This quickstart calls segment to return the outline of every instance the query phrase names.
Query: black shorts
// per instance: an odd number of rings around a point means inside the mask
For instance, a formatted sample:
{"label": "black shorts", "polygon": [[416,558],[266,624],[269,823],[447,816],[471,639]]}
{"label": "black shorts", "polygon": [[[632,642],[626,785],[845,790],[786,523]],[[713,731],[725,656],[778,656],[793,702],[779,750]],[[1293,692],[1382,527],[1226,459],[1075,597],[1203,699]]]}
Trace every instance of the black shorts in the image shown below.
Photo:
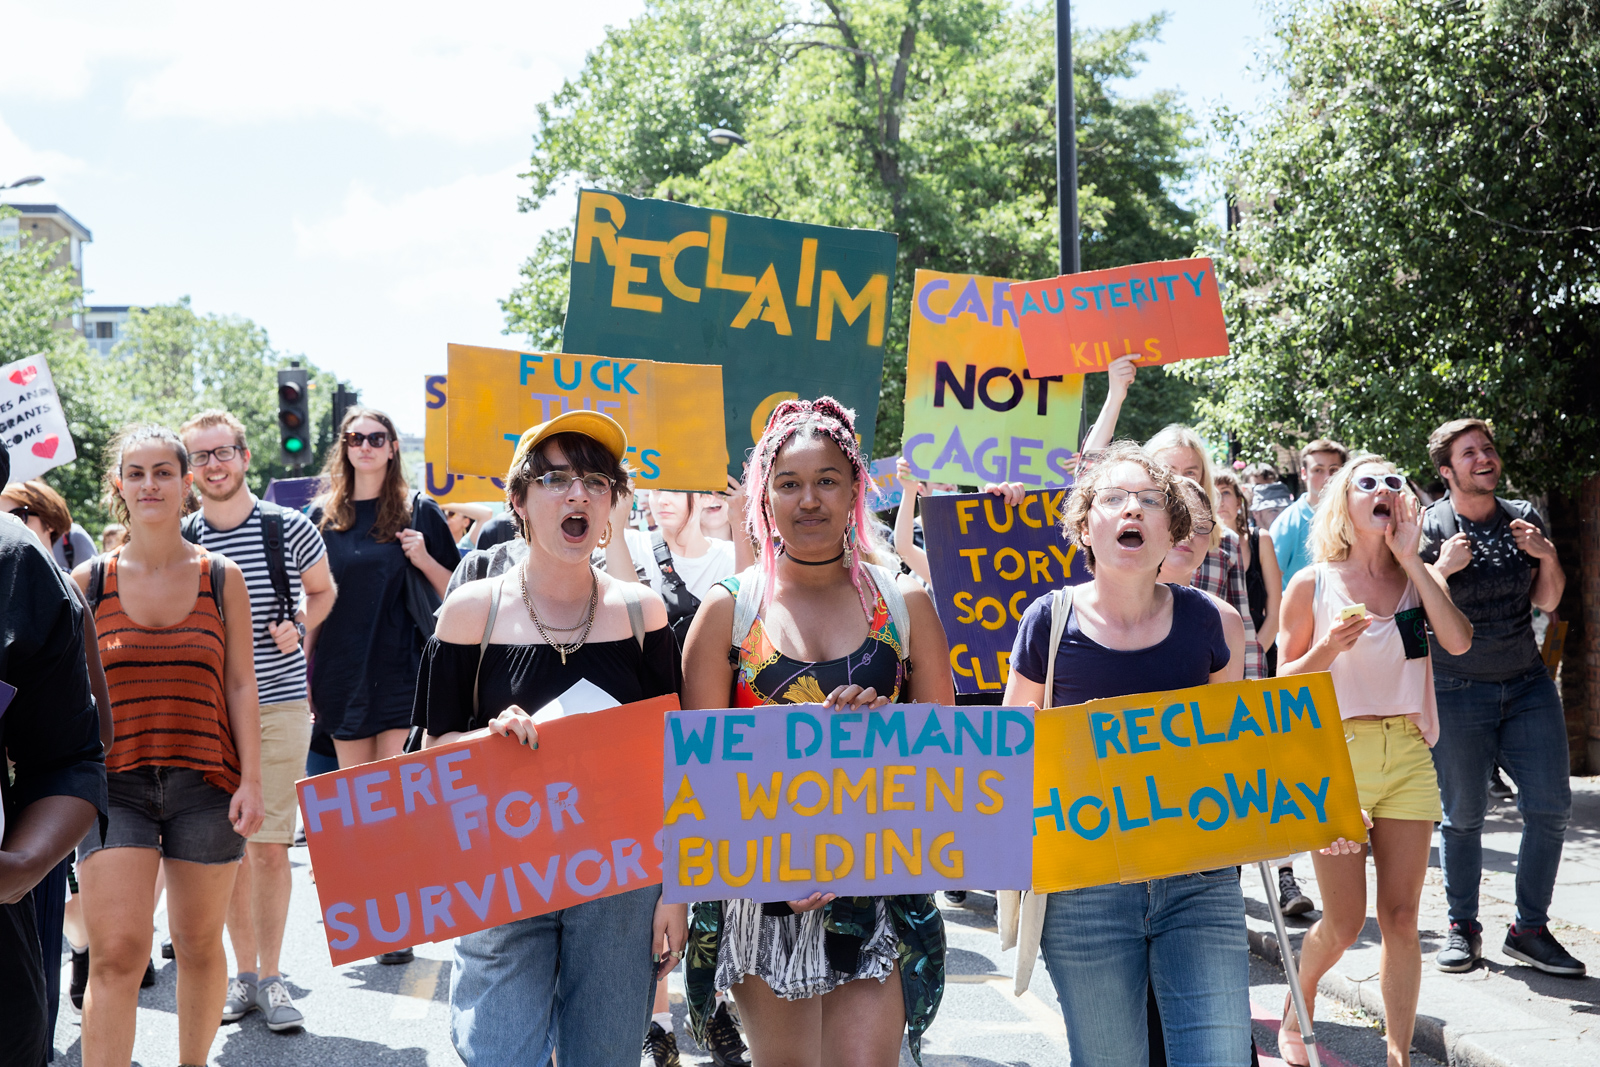
{"label": "black shorts", "polygon": [[78,846],[77,859],[80,864],[91,854],[103,848],[136,847],[157,849],[164,858],[207,864],[236,862],[243,856],[246,840],[235,832],[228,818],[232,795],[208,783],[200,771],[187,768],[146,766],[107,774],[109,819],[104,837],[96,825]]}

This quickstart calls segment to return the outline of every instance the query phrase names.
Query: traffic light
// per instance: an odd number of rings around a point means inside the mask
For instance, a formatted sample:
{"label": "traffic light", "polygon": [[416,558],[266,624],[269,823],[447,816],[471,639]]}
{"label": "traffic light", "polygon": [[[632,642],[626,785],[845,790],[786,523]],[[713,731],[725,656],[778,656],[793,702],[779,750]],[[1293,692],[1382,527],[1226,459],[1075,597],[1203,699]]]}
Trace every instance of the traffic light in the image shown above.
{"label": "traffic light", "polygon": [[339,383],[336,388],[332,402],[332,416],[331,423],[336,437],[349,408],[356,406],[359,402],[359,392],[346,387],[343,383]]}
{"label": "traffic light", "polygon": [[278,417],[280,432],[280,459],[286,466],[301,468],[312,460],[312,446],[307,371],[294,363],[291,368],[278,371]]}

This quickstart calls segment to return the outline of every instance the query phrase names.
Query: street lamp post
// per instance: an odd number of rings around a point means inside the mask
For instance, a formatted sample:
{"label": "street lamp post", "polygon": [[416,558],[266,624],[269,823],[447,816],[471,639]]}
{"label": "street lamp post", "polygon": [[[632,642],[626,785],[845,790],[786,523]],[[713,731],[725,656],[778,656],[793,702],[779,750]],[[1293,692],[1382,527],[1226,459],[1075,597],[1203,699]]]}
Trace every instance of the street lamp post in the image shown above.
{"label": "street lamp post", "polygon": [[0,185],[0,193],[13,189],[34,186],[41,184],[46,180],[41,176],[35,175],[30,175],[17,180],[5,185]]}
{"label": "street lamp post", "polygon": [[708,131],[706,135],[707,140],[714,144],[725,147],[733,145],[744,146],[748,144],[748,140],[735,131],[721,126]]}
{"label": "street lamp post", "polygon": [[[1057,164],[1060,274],[1075,274],[1081,271],[1079,231],[1075,103],[1073,88],[1073,60],[1071,46],[1070,0],[1056,0],[1056,64]],[[1077,449],[1080,453],[1088,431],[1086,388],[1081,395]]]}

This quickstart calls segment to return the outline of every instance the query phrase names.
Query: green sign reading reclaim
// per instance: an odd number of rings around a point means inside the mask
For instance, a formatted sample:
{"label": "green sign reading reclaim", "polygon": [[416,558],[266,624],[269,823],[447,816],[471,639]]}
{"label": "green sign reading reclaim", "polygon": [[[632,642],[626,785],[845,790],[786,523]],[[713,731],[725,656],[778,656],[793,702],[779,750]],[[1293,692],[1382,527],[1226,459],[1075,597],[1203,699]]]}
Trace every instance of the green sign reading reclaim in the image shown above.
{"label": "green sign reading reclaim", "polygon": [[786,398],[831,395],[855,410],[862,446],[870,455],[881,379],[885,335],[890,318],[897,239],[892,233],[801,224],[584,189],[579,196],[563,348],[568,352],[615,358],[722,365],[729,472],[737,475],[775,404]]}

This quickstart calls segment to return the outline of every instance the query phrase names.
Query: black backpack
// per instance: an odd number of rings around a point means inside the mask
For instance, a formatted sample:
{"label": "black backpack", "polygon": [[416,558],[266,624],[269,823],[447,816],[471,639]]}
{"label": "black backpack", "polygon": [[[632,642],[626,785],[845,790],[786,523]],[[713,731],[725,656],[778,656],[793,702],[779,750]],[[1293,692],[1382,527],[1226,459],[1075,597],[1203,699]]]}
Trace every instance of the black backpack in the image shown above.
{"label": "black backpack", "polygon": [[692,593],[676,570],[671,553],[663,535],[658,530],[653,536],[653,552],[655,561],[663,577],[661,595],[667,609],[669,627],[673,632],[680,648],[684,645],[687,632],[702,601]]}
{"label": "black backpack", "polygon": [[[270,580],[275,596],[276,613],[273,622],[289,621],[295,618],[297,609],[288,574],[285,532],[285,509],[277,504],[263,499],[256,502],[260,512],[263,547]],[[204,512],[197,510],[184,517],[181,527],[182,536],[191,543],[201,544],[201,524]]]}

